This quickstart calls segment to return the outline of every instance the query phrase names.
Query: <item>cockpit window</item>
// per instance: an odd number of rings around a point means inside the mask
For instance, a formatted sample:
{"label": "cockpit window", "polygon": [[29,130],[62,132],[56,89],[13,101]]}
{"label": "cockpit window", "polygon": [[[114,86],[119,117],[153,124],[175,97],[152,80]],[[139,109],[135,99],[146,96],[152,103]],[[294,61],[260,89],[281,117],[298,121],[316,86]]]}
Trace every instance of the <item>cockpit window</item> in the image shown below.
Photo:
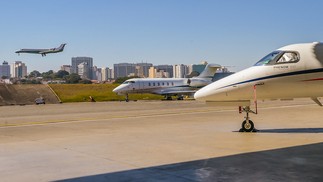
{"label": "cockpit window", "polygon": [[294,63],[299,61],[299,55],[295,52],[285,52],[276,62],[276,64],[290,63]]}
{"label": "cockpit window", "polygon": [[126,81],[121,84],[124,84],[135,83],[135,81]]}
{"label": "cockpit window", "polygon": [[269,64],[271,62],[279,57],[282,53],[282,51],[275,51],[271,53],[266,56],[256,63],[254,66],[260,66]]}

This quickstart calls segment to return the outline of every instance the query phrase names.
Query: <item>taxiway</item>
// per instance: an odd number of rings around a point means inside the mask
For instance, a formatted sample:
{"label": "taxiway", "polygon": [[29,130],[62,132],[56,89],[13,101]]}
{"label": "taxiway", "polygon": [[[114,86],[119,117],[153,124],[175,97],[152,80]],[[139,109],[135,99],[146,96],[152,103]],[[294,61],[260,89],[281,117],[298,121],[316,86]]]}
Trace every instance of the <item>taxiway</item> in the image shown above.
{"label": "taxiway", "polygon": [[193,101],[156,101],[81,103],[0,107],[0,171],[1,181],[142,181],[323,181],[323,159],[323,108],[318,106],[309,99],[301,99],[293,101],[280,101],[260,102],[259,115],[250,115],[259,133],[238,133],[244,115],[239,114],[236,107],[210,107],[201,102]]}

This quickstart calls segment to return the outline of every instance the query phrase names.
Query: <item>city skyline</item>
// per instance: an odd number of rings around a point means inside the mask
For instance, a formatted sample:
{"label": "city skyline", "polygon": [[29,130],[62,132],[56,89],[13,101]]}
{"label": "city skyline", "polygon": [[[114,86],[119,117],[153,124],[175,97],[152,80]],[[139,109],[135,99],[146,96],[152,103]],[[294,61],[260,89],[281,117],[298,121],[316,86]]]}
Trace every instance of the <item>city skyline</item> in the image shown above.
{"label": "city skyline", "polygon": [[[27,65],[20,61],[16,61],[10,64],[4,60],[1,66],[0,63],[0,77],[4,76],[7,78],[25,78],[31,73],[35,71],[42,73],[51,72],[56,73],[60,71],[66,71],[70,74],[75,73],[79,75],[83,79],[103,81],[107,80],[111,80],[123,77],[128,77],[154,78],[184,78],[188,76],[190,77],[193,72],[201,73],[205,67],[208,63],[204,61],[198,64],[190,64],[160,65],[155,65],[151,63],[117,63],[113,64],[113,67],[97,67],[94,63],[93,58],[89,57],[71,57],[71,64],[60,65],[60,69],[56,70],[52,69],[44,72],[37,70],[27,70]],[[23,67],[23,72],[20,71],[19,76],[17,71],[15,71],[16,64],[18,64],[19,70],[22,69],[20,65],[24,66]],[[220,70],[228,72],[229,70],[224,67]],[[151,74],[156,75],[152,77]]]}
{"label": "city skyline", "polygon": [[[281,1],[275,0],[266,2],[253,0],[247,1],[214,1],[208,0],[202,1],[188,0],[184,2],[167,0],[159,1],[140,0],[136,1],[90,1],[82,0],[75,2],[59,0],[54,2],[37,0],[22,1],[15,0],[1,2],[0,9],[0,14],[2,18],[2,31],[0,38],[2,45],[0,52],[0,60],[10,62],[21,61],[29,65],[29,70],[37,70],[41,72],[58,69],[61,65],[69,64],[71,57],[82,56],[94,57],[97,67],[112,67],[113,63],[124,62],[149,62],[155,65],[168,64],[198,64],[201,60],[226,66],[232,66],[232,71],[238,71],[252,65],[271,51],[286,45],[296,43],[323,41],[323,25],[319,23],[323,16],[320,12],[323,2],[311,0]],[[44,48],[55,47],[62,43],[68,43],[63,53],[42,57],[38,55],[18,55],[13,52],[23,48]]]}

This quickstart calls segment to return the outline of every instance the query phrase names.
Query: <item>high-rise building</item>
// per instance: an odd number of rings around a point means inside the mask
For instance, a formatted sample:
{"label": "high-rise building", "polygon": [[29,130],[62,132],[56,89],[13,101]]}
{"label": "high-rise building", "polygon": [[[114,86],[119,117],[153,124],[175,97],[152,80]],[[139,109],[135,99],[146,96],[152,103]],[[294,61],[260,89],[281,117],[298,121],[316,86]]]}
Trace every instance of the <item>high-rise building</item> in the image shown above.
{"label": "high-rise building", "polygon": [[114,64],[114,78],[126,77],[131,76],[144,77],[148,77],[149,75],[149,68],[154,65],[150,64],[152,63],[139,63],[135,64],[131,63],[120,63],[118,64]]}
{"label": "high-rise building", "polygon": [[158,66],[154,66],[158,73],[159,72],[162,70],[163,70],[163,71],[168,73],[170,78],[174,77],[173,76],[173,65],[156,65]]}
{"label": "high-rise building", "polygon": [[91,77],[92,80],[97,80],[98,79],[97,76],[98,69],[97,66],[93,66],[91,69],[92,74]]}
{"label": "high-rise building", "polygon": [[87,66],[90,70],[88,70],[90,76],[89,79],[93,79],[90,77],[92,76],[92,72],[91,68],[92,70],[93,64],[93,58],[89,57],[72,57],[71,62],[71,73],[77,73],[78,75],[78,65],[82,63],[87,63]]}
{"label": "high-rise building", "polygon": [[92,69],[92,80],[97,80],[101,82],[102,80],[102,69],[97,67],[98,66],[93,66]]}
{"label": "high-rise building", "polygon": [[135,76],[142,77],[149,77],[149,68],[153,66],[153,64],[151,63],[137,63],[136,65],[136,69]]}
{"label": "high-rise building", "polygon": [[147,77],[151,78],[155,78],[156,77],[156,73],[157,71],[155,67],[150,67],[149,70],[149,76]]}
{"label": "high-rise building", "polygon": [[170,77],[168,72],[167,72],[164,70],[158,70],[154,67],[150,67],[149,72],[149,78],[168,78]]}
{"label": "high-rise building", "polygon": [[135,73],[135,64],[131,63],[121,63],[117,64],[114,64],[114,78],[126,77],[132,73]]}
{"label": "high-rise building", "polygon": [[113,76],[112,69],[107,68],[109,67],[103,67],[101,73],[102,71],[102,81],[105,81],[113,79]]}
{"label": "high-rise building", "polygon": [[91,79],[92,75],[91,76],[91,71],[90,71],[91,69],[88,64],[87,62],[82,62],[84,63],[80,63],[78,66],[78,72],[77,70],[78,76],[79,74],[81,78],[84,79]]}
{"label": "high-rise building", "polygon": [[20,61],[15,61],[11,66],[11,77],[16,78],[22,78],[26,76],[27,76],[27,65],[26,67],[25,63],[23,63]]}
{"label": "high-rise building", "polygon": [[173,77],[176,78],[184,78],[186,74],[187,76],[188,72],[188,67],[186,65],[180,64],[178,65],[174,65],[173,70]]}
{"label": "high-rise building", "polygon": [[4,61],[2,65],[0,65],[0,79],[3,77],[10,78],[11,74],[10,76],[10,64],[9,66],[8,62]]}
{"label": "high-rise building", "polygon": [[95,76],[94,74],[95,80],[98,80],[100,83],[102,80],[102,68],[98,68],[94,67],[97,69],[93,72],[95,72]]}
{"label": "high-rise building", "polygon": [[62,65],[60,70],[67,71],[69,73],[71,73],[71,65]]}
{"label": "high-rise building", "polygon": [[169,78],[170,77],[168,72],[166,72],[163,70],[158,70],[160,71],[156,72],[156,78]]}

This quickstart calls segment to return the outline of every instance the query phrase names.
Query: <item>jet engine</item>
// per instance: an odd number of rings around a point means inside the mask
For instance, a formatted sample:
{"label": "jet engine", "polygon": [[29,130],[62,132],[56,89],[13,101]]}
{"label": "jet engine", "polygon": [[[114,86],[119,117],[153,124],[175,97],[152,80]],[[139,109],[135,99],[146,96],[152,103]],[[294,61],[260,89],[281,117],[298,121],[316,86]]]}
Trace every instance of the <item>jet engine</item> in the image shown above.
{"label": "jet engine", "polygon": [[207,85],[211,83],[212,82],[211,80],[207,80],[204,78],[191,78],[187,80],[187,84],[192,87],[202,87]]}

